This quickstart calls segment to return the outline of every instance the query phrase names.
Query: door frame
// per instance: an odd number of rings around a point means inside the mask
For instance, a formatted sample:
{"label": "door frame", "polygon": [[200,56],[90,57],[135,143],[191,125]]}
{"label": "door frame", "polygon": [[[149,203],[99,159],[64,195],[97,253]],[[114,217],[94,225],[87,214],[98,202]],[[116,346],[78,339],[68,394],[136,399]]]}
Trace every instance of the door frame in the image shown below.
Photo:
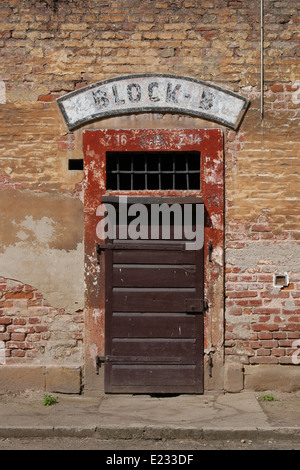
{"label": "door frame", "polygon": [[[85,281],[86,287],[85,300],[85,383],[91,388],[101,388],[100,382],[104,383],[103,368],[99,369],[98,356],[103,356],[105,351],[105,281],[103,256],[97,256],[96,249],[97,238],[96,229],[99,219],[96,213],[104,195],[118,196],[124,194],[132,196],[169,196],[178,197],[197,196],[202,198],[205,208],[204,247],[204,293],[209,307],[204,319],[204,353],[205,389],[215,388],[214,381],[218,382],[222,372],[223,363],[224,313],[224,181],[223,146],[223,134],[220,128],[205,129],[93,129],[83,131],[84,172],[85,256]],[[201,190],[182,191],[178,190],[142,191],[106,191],[105,155],[107,151],[142,150],[150,151],[155,150],[196,150],[201,152]]]}

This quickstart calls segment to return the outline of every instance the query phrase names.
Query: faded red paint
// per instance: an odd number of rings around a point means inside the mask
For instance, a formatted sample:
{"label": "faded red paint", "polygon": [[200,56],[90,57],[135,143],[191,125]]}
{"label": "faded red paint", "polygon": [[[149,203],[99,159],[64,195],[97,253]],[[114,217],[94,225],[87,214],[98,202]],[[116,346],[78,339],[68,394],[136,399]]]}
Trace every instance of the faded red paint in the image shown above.
{"label": "faded red paint", "polygon": [[[190,195],[202,197],[206,210],[204,237],[205,275],[205,295],[210,307],[205,316],[205,349],[207,353],[216,351],[222,357],[223,337],[223,251],[224,196],[223,159],[223,135],[220,129],[196,129],[169,130],[161,129],[115,130],[108,130],[86,130],[83,134],[85,189],[85,255],[86,277],[86,351],[87,361],[94,361],[95,349],[99,355],[104,354],[104,313],[105,309],[104,286],[104,274],[103,255],[100,259],[100,266],[98,266],[95,248],[98,241],[96,234],[96,227],[100,219],[96,214],[97,207],[101,204],[103,194],[117,195],[170,196],[184,197]],[[176,190],[106,191],[106,151],[157,151],[190,151],[194,150],[201,152],[201,189],[188,191]],[[210,240],[213,246],[212,259],[210,262],[208,248]]]}

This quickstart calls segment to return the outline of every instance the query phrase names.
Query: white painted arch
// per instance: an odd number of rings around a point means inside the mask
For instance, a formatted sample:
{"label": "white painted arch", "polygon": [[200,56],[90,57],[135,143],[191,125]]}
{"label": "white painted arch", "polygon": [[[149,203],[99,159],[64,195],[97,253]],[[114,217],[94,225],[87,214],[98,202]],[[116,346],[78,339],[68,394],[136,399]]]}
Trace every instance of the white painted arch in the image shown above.
{"label": "white painted arch", "polygon": [[166,74],[139,74],[122,76],[98,82],[60,97],[57,101],[67,125],[70,130],[93,120],[118,115],[146,112],[168,112],[193,115],[217,122],[234,129],[238,128],[249,104],[246,98],[223,88],[192,78]]}

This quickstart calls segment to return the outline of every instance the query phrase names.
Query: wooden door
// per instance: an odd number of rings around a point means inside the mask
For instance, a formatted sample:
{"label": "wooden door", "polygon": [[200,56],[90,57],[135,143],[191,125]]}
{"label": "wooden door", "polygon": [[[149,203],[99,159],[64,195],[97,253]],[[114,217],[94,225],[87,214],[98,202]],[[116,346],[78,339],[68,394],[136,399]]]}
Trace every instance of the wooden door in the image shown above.
{"label": "wooden door", "polygon": [[134,241],[114,240],[107,243],[105,249],[106,308],[105,319],[105,393],[203,393],[203,313],[204,309],[203,292],[203,250],[187,250],[184,240],[138,240]]}

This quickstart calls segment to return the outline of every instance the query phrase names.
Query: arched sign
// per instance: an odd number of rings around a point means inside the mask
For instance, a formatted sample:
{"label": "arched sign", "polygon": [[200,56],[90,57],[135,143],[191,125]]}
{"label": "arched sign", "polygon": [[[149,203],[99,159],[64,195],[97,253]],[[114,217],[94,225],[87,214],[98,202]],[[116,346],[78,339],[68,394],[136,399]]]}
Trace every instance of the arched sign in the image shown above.
{"label": "arched sign", "polygon": [[246,98],[230,91],[193,78],[161,74],[143,74],[141,75],[129,75],[105,80],[75,91],[61,97],[57,101],[69,129],[72,129],[80,125],[93,120],[118,115],[145,112],[169,112],[193,115],[214,121],[237,130],[249,103]]}

